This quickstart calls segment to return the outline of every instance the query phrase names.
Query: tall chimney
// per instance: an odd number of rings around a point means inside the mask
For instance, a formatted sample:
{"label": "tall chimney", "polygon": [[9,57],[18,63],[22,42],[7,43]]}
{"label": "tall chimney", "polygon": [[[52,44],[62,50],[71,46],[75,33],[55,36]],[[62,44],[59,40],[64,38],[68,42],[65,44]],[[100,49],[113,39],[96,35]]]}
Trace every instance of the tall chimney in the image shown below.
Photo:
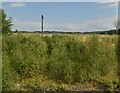
{"label": "tall chimney", "polygon": [[41,30],[43,36],[43,20],[44,18],[42,14],[41,17]]}

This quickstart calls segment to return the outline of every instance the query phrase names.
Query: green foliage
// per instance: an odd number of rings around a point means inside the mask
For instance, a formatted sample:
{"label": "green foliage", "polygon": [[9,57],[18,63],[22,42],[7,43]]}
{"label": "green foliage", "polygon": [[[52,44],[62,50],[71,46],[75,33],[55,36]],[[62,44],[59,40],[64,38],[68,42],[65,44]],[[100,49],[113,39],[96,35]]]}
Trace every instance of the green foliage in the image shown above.
{"label": "green foliage", "polygon": [[[9,72],[13,72],[12,75],[16,76],[11,78],[13,79],[11,80],[15,80],[19,78],[31,78],[34,76],[38,75],[42,75],[46,76],[49,80],[51,80],[55,81],[59,83],[73,84],[78,83],[83,83],[90,80],[92,81],[103,82],[109,84],[108,82],[109,80],[117,82],[117,58],[116,54],[117,38],[116,36],[107,36],[101,37],[103,36],[94,35],[86,36],[86,41],[83,42],[83,39],[79,39],[85,37],[84,35],[73,36],[61,35],[57,35],[41,37],[37,34],[16,33],[14,33],[10,35],[3,35],[3,70],[4,68],[3,77],[3,85],[7,86],[9,87],[12,82],[7,76],[10,76]],[[109,88],[113,88],[111,84]],[[58,90],[62,90],[62,88],[58,88]],[[7,64],[7,69],[6,67]]]}
{"label": "green foliage", "polygon": [[0,8],[0,20],[2,21],[0,25],[0,31],[2,31],[2,33],[7,33],[11,32],[11,26],[13,25],[12,22],[12,18],[11,17],[7,19],[7,15],[5,14],[4,10],[1,10]]}
{"label": "green foliage", "polygon": [[2,30],[2,10],[0,8],[0,33]]}

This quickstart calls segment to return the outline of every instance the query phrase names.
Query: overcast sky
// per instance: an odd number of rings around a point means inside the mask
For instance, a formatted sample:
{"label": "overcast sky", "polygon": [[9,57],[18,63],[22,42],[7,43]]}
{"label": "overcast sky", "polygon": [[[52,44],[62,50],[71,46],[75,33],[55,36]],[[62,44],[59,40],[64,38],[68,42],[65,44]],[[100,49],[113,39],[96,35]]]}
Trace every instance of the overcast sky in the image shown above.
{"label": "overcast sky", "polygon": [[26,30],[31,31],[40,30],[40,17],[43,13],[44,17],[44,30],[66,31],[72,31],[76,32],[76,31],[80,32],[89,31],[93,31],[108,30],[113,29],[115,28],[114,24],[117,20],[118,12],[118,3],[116,2],[43,2],[8,2],[3,2],[2,5],[2,7],[7,15],[7,17],[12,17],[13,21],[13,25],[14,24],[12,29],[15,30]]}

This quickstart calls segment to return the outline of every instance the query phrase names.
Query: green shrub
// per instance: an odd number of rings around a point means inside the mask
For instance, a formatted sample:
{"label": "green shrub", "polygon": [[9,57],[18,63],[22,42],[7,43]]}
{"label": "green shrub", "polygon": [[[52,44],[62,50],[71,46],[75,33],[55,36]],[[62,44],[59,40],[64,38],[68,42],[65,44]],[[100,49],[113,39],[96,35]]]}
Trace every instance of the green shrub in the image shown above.
{"label": "green shrub", "polygon": [[[106,82],[109,80],[119,82],[115,79],[117,79],[118,71],[117,67],[118,61],[117,63],[118,57],[116,54],[117,41],[116,37],[107,36],[103,37],[102,37],[98,35],[94,35],[86,36],[86,39],[84,43],[80,37],[85,37],[84,35],[57,35],[40,37],[39,34],[38,34],[37,34],[15,33],[17,34],[5,35],[3,37],[3,70],[4,68],[3,77],[3,84],[6,88],[11,86],[12,82],[17,79],[16,77],[22,78],[26,78],[31,77],[37,75],[45,75],[48,79],[53,80],[59,83],[75,84],[76,83],[83,83],[87,81],[91,80],[99,82]],[[8,76],[12,77],[11,79],[7,78]],[[14,72],[11,75],[10,74],[10,72]],[[15,77],[10,76],[14,74]],[[111,85],[109,86],[113,88]]]}

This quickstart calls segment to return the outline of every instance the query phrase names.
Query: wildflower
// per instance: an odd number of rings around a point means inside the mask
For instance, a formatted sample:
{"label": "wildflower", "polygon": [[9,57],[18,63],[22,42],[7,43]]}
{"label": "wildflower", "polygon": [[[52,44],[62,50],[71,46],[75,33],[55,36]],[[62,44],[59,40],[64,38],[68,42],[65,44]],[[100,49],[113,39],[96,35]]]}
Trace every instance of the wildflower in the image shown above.
{"label": "wildflower", "polygon": [[19,89],[20,88],[20,84],[18,84],[15,86]]}
{"label": "wildflower", "polygon": [[98,40],[101,42],[101,39]]}

